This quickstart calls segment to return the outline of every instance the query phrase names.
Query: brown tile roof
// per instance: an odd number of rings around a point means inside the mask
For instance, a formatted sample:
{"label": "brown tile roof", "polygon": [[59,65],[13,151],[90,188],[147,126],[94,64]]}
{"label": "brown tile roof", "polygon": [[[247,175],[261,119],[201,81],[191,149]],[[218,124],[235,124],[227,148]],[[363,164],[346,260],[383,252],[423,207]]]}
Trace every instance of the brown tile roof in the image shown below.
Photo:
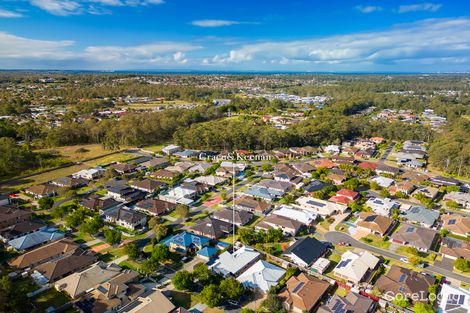
{"label": "brown tile roof", "polygon": [[154,180],[149,179],[145,179],[141,181],[135,181],[129,184],[131,185],[129,186],[140,189],[150,190],[152,191],[158,189],[156,188],[161,188],[168,185],[166,183]]}
{"label": "brown tile roof", "polygon": [[32,219],[32,212],[33,211],[29,210],[22,209],[15,205],[0,205],[0,225],[2,225],[2,227],[6,227],[17,223],[21,221],[28,220]]}
{"label": "brown tile roof", "polygon": [[136,204],[136,208],[139,209],[144,210],[156,215],[160,215],[165,213],[175,208],[176,204],[166,201],[158,199],[148,199],[140,201]]}
{"label": "brown tile roof", "polygon": [[442,227],[448,230],[453,233],[464,235],[467,235],[470,231],[470,218],[456,214],[445,214],[441,216],[442,223]]}
{"label": "brown tile roof", "polygon": [[55,185],[49,184],[42,184],[38,185],[32,186],[26,189],[26,192],[29,193],[40,196],[45,196],[54,193],[58,192],[61,188],[61,187]]}
{"label": "brown tile roof", "polygon": [[235,199],[234,204],[241,207],[249,208],[254,211],[258,211],[258,212],[262,213],[268,209],[271,206],[268,202],[257,200],[255,198],[248,196],[242,196],[242,197]]}
{"label": "brown tile roof", "polygon": [[440,254],[444,254],[455,258],[463,258],[469,260],[470,260],[470,243],[466,241],[447,237],[442,238]]}
{"label": "brown tile roof", "polygon": [[272,227],[268,224],[271,224],[281,226],[285,228],[291,229],[297,232],[303,225],[302,223],[292,219],[277,215],[273,214],[266,217],[259,223],[255,226],[264,229],[268,229]]}
{"label": "brown tile roof", "polygon": [[[232,223],[233,219],[237,225],[244,225],[248,223],[253,217],[253,215],[251,212],[240,210],[242,211],[235,210],[235,212],[234,213],[232,209],[224,209],[214,212],[213,216],[214,218]],[[235,218],[232,218],[234,214]]]}
{"label": "brown tile roof", "polygon": [[392,234],[391,238],[395,241],[398,241],[403,243],[407,243],[410,245],[418,248],[429,249],[431,248],[438,234],[437,232],[431,229],[426,228],[404,223],[402,223],[400,229]]}
{"label": "brown tile roof", "polygon": [[63,239],[40,247],[31,251],[25,253],[15,258],[9,262],[10,266],[22,269],[43,263],[55,257],[67,254],[71,254],[75,252],[79,248],[78,244],[68,239]]}
{"label": "brown tile roof", "polygon": [[392,218],[387,217],[368,212],[361,212],[359,216],[360,220],[358,221],[357,226],[369,229],[384,235],[390,228],[393,225],[394,221]]}
{"label": "brown tile roof", "polygon": [[179,175],[178,173],[170,171],[163,169],[157,171],[152,173],[151,176],[159,178],[169,179],[173,179],[175,177]]}
{"label": "brown tile roof", "polygon": [[399,293],[404,294],[417,294],[423,292],[425,298],[428,293],[428,287],[434,284],[435,278],[414,271],[407,268],[400,267],[396,265],[392,265],[390,271],[385,275],[381,276],[378,280],[375,285],[381,292],[390,291],[395,295]]}
{"label": "brown tile roof", "polygon": [[91,265],[97,261],[97,257],[92,255],[78,254],[72,254],[62,258],[53,260],[46,263],[41,264],[34,269],[39,272],[44,276],[48,278],[50,282],[55,281],[67,275]]}
{"label": "brown tile roof", "polygon": [[190,227],[190,230],[196,234],[204,236],[215,239],[217,239],[227,234],[231,233],[233,229],[233,225],[229,223],[219,220],[212,218],[206,218],[201,220],[195,225]]}
{"label": "brown tile roof", "polygon": [[279,295],[283,302],[287,304],[291,308],[296,308],[297,310],[310,312],[320,301],[325,293],[329,290],[330,284],[307,275],[303,272],[296,276],[293,276],[287,281],[285,289]]}

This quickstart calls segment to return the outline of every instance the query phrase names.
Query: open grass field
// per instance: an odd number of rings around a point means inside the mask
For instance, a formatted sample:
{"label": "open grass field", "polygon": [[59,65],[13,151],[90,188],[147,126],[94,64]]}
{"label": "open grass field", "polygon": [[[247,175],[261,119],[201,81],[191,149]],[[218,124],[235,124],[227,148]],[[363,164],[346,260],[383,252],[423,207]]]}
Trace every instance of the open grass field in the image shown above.
{"label": "open grass field", "polygon": [[47,149],[36,150],[36,152],[48,152],[53,154],[57,154],[71,161],[75,162],[107,154],[114,151],[106,150],[99,144],[90,144],[88,145],[79,145],[58,147]]}
{"label": "open grass field", "polygon": [[81,164],[83,165],[74,165],[69,167],[63,168],[48,172],[31,176],[27,178],[15,180],[4,184],[0,184],[0,191],[9,191],[21,189],[34,185],[47,182],[64,176],[70,175],[83,169],[88,168],[88,166]]}
{"label": "open grass field", "polygon": [[136,158],[136,155],[128,153],[118,153],[111,155],[107,156],[86,162],[84,164],[88,165],[90,167],[95,167],[95,166],[108,164],[112,162],[125,162],[130,160]]}

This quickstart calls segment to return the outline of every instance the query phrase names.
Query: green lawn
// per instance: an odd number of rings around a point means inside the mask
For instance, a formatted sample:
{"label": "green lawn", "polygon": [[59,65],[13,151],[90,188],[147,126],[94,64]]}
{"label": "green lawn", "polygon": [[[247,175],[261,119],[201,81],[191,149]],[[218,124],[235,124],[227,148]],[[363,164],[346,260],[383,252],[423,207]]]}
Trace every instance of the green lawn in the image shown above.
{"label": "green lawn", "polygon": [[375,235],[370,234],[365,237],[361,238],[361,241],[372,246],[374,246],[383,249],[388,250],[389,246],[390,248],[391,242],[389,241],[384,241],[383,238],[380,237]]}
{"label": "green lawn", "polygon": [[63,293],[60,292],[53,288],[50,289],[39,294],[39,295],[32,299],[32,300],[38,307],[41,312],[45,312],[47,308],[52,307],[56,308],[67,303],[72,300],[69,297]]}
{"label": "green lawn", "polygon": [[88,166],[93,167],[99,165],[103,165],[108,164],[112,162],[125,162],[130,160],[136,158],[136,155],[132,154],[124,153],[119,153],[111,155],[110,155],[87,162],[86,163]]}
{"label": "green lawn", "polygon": [[177,307],[182,307],[186,309],[188,309],[191,307],[191,303],[192,295],[189,293],[177,291],[173,290],[172,292],[171,290],[171,302]]}

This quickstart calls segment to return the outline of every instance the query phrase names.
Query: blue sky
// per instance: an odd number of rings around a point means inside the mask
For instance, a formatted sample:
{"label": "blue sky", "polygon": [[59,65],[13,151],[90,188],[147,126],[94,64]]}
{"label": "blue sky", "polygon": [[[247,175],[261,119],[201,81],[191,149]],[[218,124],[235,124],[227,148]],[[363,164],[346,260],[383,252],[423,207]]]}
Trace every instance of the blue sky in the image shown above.
{"label": "blue sky", "polygon": [[390,72],[456,72],[470,71],[470,1],[442,1],[434,2],[382,0],[356,1],[264,0],[76,0],[1,0],[0,5],[0,69],[85,69],[108,70],[155,70],[164,69],[300,71],[365,72],[381,71]]}

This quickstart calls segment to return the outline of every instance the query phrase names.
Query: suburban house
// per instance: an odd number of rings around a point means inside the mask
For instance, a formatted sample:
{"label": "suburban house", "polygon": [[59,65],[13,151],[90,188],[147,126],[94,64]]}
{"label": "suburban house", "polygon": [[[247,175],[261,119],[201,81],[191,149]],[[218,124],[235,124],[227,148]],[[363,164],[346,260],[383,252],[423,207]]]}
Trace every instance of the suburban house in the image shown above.
{"label": "suburban house", "polygon": [[118,201],[128,203],[137,201],[143,199],[145,195],[142,191],[134,189],[130,187],[123,185],[119,185],[115,186],[111,186],[107,188],[107,195],[113,198]]}
{"label": "suburban house", "polygon": [[286,205],[282,205],[277,209],[275,210],[271,213],[276,215],[281,216],[295,220],[307,226],[308,226],[312,225],[315,220],[317,219],[317,215],[313,213],[296,209],[291,206]]}
{"label": "suburban house", "polygon": [[323,243],[316,239],[312,237],[304,237],[297,240],[288,248],[283,252],[283,255],[289,258],[295,264],[302,267],[307,268],[311,265],[318,259],[324,255],[328,249]]}
{"label": "suburban house", "polygon": [[382,176],[379,176],[372,178],[371,181],[377,183],[377,185],[383,188],[388,188],[394,184],[395,182],[395,180],[394,179]]}
{"label": "suburban house", "polygon": [[32,211],[20,208],[14,205],[0,205],[0,229],[26,221],[30,221],[32,218]]}
{"label": "suburban house", "polygon": [[166,238],[160,243],[167,245],[171,252],[175,252],[185,254],[198,251],[209,244],[210,240],[211,239],[203,236],[199,236],[195,234],[186,231]]}
{"label": "suburban house", "polygon": [[141,163],[141,167],[142,166],[146,168],[158,169],[166,167],[170,165],[169,160],[168,160],[165,158],[153,158],[145,162]]}
{"label": "suburban house", "polygon": [[369,212],[362,212],[359,214],[359,218],[357,222],[357,229],[365,232],[383,237],[388,235],[394,227],[396,223],[392,218],[377,214]]}
{"label": "suburban house", "polygon": [[285,235],[290,236],[295,236],[304,224],[292,219],[277,215],[273,214],[266,217],[254,227],[258,230],[263,230],[267,231],[271,228],[281,229]]}
{"label": "suburban house", "polygon": [[387,295],[393,300],[396,294],[401,294],[410,299],[412,294],[418,294],[423,296],[423,298],[427,298],[428,294],[428,288],[435,283],[435,278],[429,275],[425,275],[407,268],[404,268],[393,264],[387,274],[381,276],[374,285],[383,293],[387,292]]}
{"label": "suburban house", "polygon": [[129,308],[125,307],[122,313],[189,313],[189,311],[179,308],[178,310],[175,306],[160,290],[156,289],[152,289],[151,291],[138,296],[134,303],[136,304],[131,304]]}
{"label": "suburban house", "polygon": [[134,172],[137,168],[137,166],[133,164],[121,163],[118,163],[110,165],[110,169],[111,168],[117,172],[117,173],[122,174],[130,173]]}
{"label": "suburban house", "polygon": [[199,163],[193,166],[188,169],[188,172],[192,173],[196,173],[203,174],[213,165],[206,163]]}
{"label": "suburban house", "polygon": [[175,152],[174,155],[180,157],[180,158],[189,159],[198,156],[200,152],[198,151],[186,149],[182,151]]}
{"label": "suburban house", "polygon": [[177,173],[181,174],[187,171],[196,164],[193,162],[185,161],[181,161],[183,162],[177,162],[173,165],[167,167],[166,170]]}
{"label": "suburban house", "polygon": [[268,180],[263,180],[258,183],[257,185],[263,187],[274,190],[279,191],[279,193],[283,195],[284,194],[289,191],[292,190],[293,185],[289,183],[284,181],[271,180],[267,179]]}
{"label": "suburban house", "polygon": [[40,184],[38,185],[32,186],[26,189],[25,188],[25,193],[29,194],[35,197],[36,198],[51,197],[56,195],[61,188],[59,186],[51,184]]}
{"label": "suburban house", "polygon": [[434,187],[424,186],[418,186],[414,192],[412,194],[413,198],[417,196],[415,195],[422,194],[433,201],[437,196],[439,192],[439,189]]}
{"label": "suburban house", "polygon": [[226,208],[228,209],[224,209],[216,211],[211,215],[215,219],[221,220],[221,221],[229,223],[233,223],[238,226],[242,226],[245,225],[250,222],[253,218],[253,213],[243,210],[234,210],[230,209]]}
{"label": "suburban house", "polygon": [[271,204],[260,200],[258,200],[253,197],[245,196],[241,196],[243,197],[236,198],[234,201],[234,205],[235,209],[239,210],[243,210],[251,212],[257,215],[261,215],[266,213],[271,207]]}
{"label": "suburban house", "polygon": [[138,210],[145,212],[145,213],[153,216],[157,216],[165,214],[171,211],[175,208],[176,208],[176,204],[166,201],[158,199],[146,199],[140,201],[135,205],[135,209]]}
{"label": "suburban house", "polygon": [[87,179],[81,178],[76,178],[72,176],[68,176],[64,177],[58,178],[50,182],[52,184],[60,187],[71,188],[77,188],[85,186],[87,186],[89,182]]}
{"label": "suburban house", "polygon": [[395,232],[390,237],[393,242],[398,244],[411,246],[416,248],[421,251],[428,252],[432,249],[438,237],[438,233],[434,230],[409,224],[402,223],[400,228]]}
{"label": "suburban house", "polygon": [[321,301],[329,291],[331,286],[328,282],[317,279],[302,272],[296,276],[292,276],[287,282],[285,288],[279,295],[285,309],[291,312],[301,313],[308,312],[315,312]]}
{"label": "suburban house", "polygon": [[459,204],[459,206],[465,209],[470,209],[470,194],[468,193],[452,191],[444,196],[443,200],[446,202],[447,201],[454,201]]}
{"label": "suburban house", "polygon": [[304,210],[318,214],[322,216],[329,216],[334,214],[343,213],[349,208],[345,205],[340,203],[336,203],[329,201],[318,199],[316,198],[303,196],[297,199],[296,201],[299,207]]}
{"label": "suburban house", "polygon": [[320,273],[321,274],[325,273],[328,268],[330,267],[331,263],[332,262],[328,259],[323,257],[319,257],[310,267],[310,269],[314,272]]}
{"label": "suburban house", "polygon": [[27,234],[23,236],[10,240],[7,244],[17,251],[23,251],[40,245],[58,240],[64,238],[64,233],[63,233],[52,227],[41,229],[32,233]]}
{"label": "suburban house", "polygon": [[195,181],[212,187],[223,184],[228,181],[228,179],[224,177],[214,176],[200,176],[194,179]]}
{"label": "suburban house", "polygon": [[442,225],[442,229],[443,228],[456,235],[467,237],[470,232],[470,217],[460,215],[456,214],[445,214],[441,216]]}
{"label": "suburban house", "polygon": [[272,201],[283,196],[285,192],[280,192],[280,191],[268,188],[263,187],[258,185],[253,185],[245,190],[243,193],[244,195],[251,196],[256,198],[260,198],[267,201]]}
{"label": "suburban house", "polygon": [[246,288],[250,288],[256,290],[260,290],[265,293],[269,291],[271,287],[276,286],[279,282],[285,275],[286,271],[278,266],[274,265],[263,260],[256,261],[257,262],[236,278],[239,282],[243,284]]}
{"label": "suburban house", "polygon": [[197,224],[189,227],[190,231],[198,235],[207,237],[213,239],[218,239],[233,232],[233,224],[220,220],[211,217],[207,217],[197,222]]}
{"label": "suburban house", "polygon": [[88,293],[87,297],[93,299],[93,312],[114,312],[129,304],[138,297],[144,294],[146,287],[138,282],[139,273],[131,270],[124,270],[116,276],[99,284]]}
{"label": "suburban house", "polygon": [[422,206],[410,206],[407,210],[403,210],[403,206],[400,215],[410,222],[418,224],[429,228],[434,226],[440,215],[439,211],[435,210],[431,210],[426,208]]}
{"label": "suburban house", "polygon": [[461,258],[465,259],[470,260],[470,244],[468,241],[456,239],[449,237],[444,237],[441,242],[440,254],[447,258],[454,260]]}
{"label": "suburban house", "polygon": [[68,294],[71,298],[76,299],[80,298],[83,295],[96,286],[116,276],[121,272],[121,268],[114,264],[113,263],[109,265],[101,261],[96,263],[92,266],[80,272],[76,272],[59,280],[55,284],[55,288]]}
{"label": "suburban house", "polygon": [[100,211],[101,213],[109,209],[124,205],[123,204],[123,203],[115,200],[114,198],[108,197],[101,197],[97,195],[92,195],[80,202],[80,205],[94,211]]}
{"label": "suburban house", "polygon": [[440,299],[438,308],[438,312],[447,313],[462,312],[470,312],[470,292],[467,287],[467,289],[447,284],[443,284],[440,293]]}
{"label": "suburban house", "polygon": [[9,261],[9,265],[14,268],[22,270],[26,268],[32,268],[57,258],[74,254],[78,250],[80,249],[80,245],[71,240],[66,239],[63,239],[53,242],[22,254]]}
{"label": "suburban house", "polygon": [[169,187],[166,183],[150,179],[143,179],[145,180],[137,181],[133,181],[133,182],[129,184],[132,188],[146,192],[151,193],[157,190],[158,189],[163,189]]}
{"label": "suburban house", "polygon": [[94,255],[85,253],[80,250],[74,252],[75,253],[60,257],[39,265],[34,268],[34,273],[41,276],[41,278],[45,278],[48,282],[54,282],[67,276],[75,272],[83,270],[88,267],[97,262],[98,258]]}
{"label": "suburban house", "polygon": [[147,220],[146,215],[135,210],[125,207],[119,207],[121,208],[110,209],[104,213],[104,220],[109,223],[115,224],[131,230],[140,229],[145,227]]}
{"label": "suburban house", "polygon": [[429,177],[425,174],[411,171],[407,171],[402,174],[401,177],[404,181],[406,181],[410,182],[414,184],[421,184],[429,180]]}
{"label": "suburban house", "polygon": [[332,296],[327,303],[319,307],[317,313],[337,313],[341,312],[356,313],[371,313],[376,311],[377,304],[373,300],[359,294],[352,292],[348,292],[348,294],[344,297],[337,295]]}
{"label": "suburban house", "polygon": [[362,252],[361,254],[357,254],[351,251],[347,251],[341,256],[341,260],[338,264],[333,271],[334,275],[343,279],[350,282],[357,284],[364,280],[368,278],[369,274],[375,270],[380,260],[376,257],[367,251]]}
{"label": "suburban house", "polygon": [[351,190],[345,189],[340,189],[336,194],[336,195],[330,198],[329,201],[346,205],[359,199],[360,195],[359,193]]}
{"label": "suburban house", "polygon": [[314,167],[308,163],[304,162],[300,162],[298,163],[294,163],[292,164],[292,168],[298,172],[302,176],[310,178],[313,171],[315,171],[315,167]]}
{"label": "suburban house", "polygon": [[156,171],[150,174],[152,175],[149,175],[158,179],[162,179],[171,181],[172,180],[176,178],[179,174],[179,173],[167,170],[168,169],[160,169]]}
{"label": "suburban house", "polygon": [[325,177],[328,179],[332,181],[335,185],[339,185],[343,183],[347,178],[344,174],[336,173],[330,173]]}
{"label": "suburban house", "polygon": [[390,186],[388,190],[389,190],[390,194],[395,195],[399,192],[403,193],[403,194],[408,196],[412,194],[412,193],[415,189],[415,184],[411,182],[407,181],[402,181],[398,182],[394,185]]}
{"label": "suburban house", "polygon": [[98,179],[102,177],[105,171],[104,169],[100,168],[93,168],[89,169],[85,169],[78,172],[72,175],[73,177],[77,178],[81,178],[89,180],[94,180]]}
{"label": "suburban house", "polygon": [[261,258],[261,254],[251,247],[244,246],[233,252],[226,251],[219,256],[209,268],[215,272],[225,277],[231,276],[235,277],[239,275]]}
{"label": "suburban house", "polygon": [[451,177],[440,176],[436,176],[431,178],[431,182],[436,185],[439,186],[458,186],[462,183],[460,181]]}
{"label": "suburban house", "polygon": [[311,193],[322,190],[327,187],[332,186],[333,186],[333,184],[325,182],[318,180],[313,180],[305,186],[304,189],[306,192]]}
{"label": "suburban house", "polygon": [[369,207],[377,214],[385,216],[390,216],[392,210],[397,208],[401,205],[397,202],[389,198],[376,198],[372,197],[364,204],[368,207]]}
{"label": "suburban house", "polygon": [[387,174],[395,176],[399,174],[400,174],[400,169],[395,167],[390,166],[380,163],[378,163],[376,168],[375,171],[378,174]]}
{"label": "suburban house", "polygon": [[174,145],[168,145],[162,149],[162,152],[166,154],[167,155],[171,155],[175,153],[183,150],[180,146]]}
{"label": "suburban house", "polygon": [[47,228],[47,224],[46,224],[41,220],[32,220],[30,221],[23,221],[9,226],[4,228],[0,229],[0,240],[6,243],[7,242],[13,239],[18,238],[31,233]]}

